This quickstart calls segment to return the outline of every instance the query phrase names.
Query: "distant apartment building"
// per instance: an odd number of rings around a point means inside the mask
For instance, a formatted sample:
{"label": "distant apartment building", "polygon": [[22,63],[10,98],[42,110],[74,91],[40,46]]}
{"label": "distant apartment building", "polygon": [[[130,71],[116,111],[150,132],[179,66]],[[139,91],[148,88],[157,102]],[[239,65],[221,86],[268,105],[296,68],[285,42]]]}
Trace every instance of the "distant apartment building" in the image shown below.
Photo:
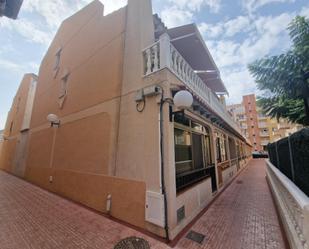
{"label": "distant apartment building", "polygon": [[251,143],[255,151],[267,150],[267,144],[276,141],[284,137],[288,136],[302,128],[302,125],[292,124],[282,119],[278,121],[267,116],[263,114],[256,104],[256,98],[254,94],[243,96],[243,100],[241,104],[229,105],[227,108],[233,117],[235,121],[239,124],[242,133]]}
{"label": "distant apartment building", "polygon": [[[251,155],[251,146],[243,136],[237,124],[228,113],[223,100],[218,97],[218,93],[227,92],[222,80],[207,72],[212,71],[219,75],[219,71],[196,25],[191,24],[168,29],[157,15],[152,14],[151,0],[128,0],[128,5],[108,15],[103,15],[104,7],[100,1],[94,1],[62,23],[41,64],[38,77],[31,75],[25,76],[13,102],[4,133],[6,137],[0,159],[0,168],[19,176],[37,185],[140,228],[170,239],[175,238],[245,166]],[[188,97],[190,104],[185,108],[175,100],[182,94]]]}
{"label": "distant apartment building", "polygon": [[0,155],[1,157],[1,153],[3,142],[4,141],[3,134],[4,130],[0,130]]}

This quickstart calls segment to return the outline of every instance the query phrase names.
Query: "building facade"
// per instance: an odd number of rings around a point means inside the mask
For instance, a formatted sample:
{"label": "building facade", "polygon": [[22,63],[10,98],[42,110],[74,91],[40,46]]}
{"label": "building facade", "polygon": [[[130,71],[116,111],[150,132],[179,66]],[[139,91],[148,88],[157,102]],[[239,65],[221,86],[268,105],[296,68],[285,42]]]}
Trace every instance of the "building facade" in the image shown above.
{"label": "building facade", "polygon": [[256,102],[256,98],[254,94],[253,94],[243,96],[243,100],[241,104],[228,105],[227,109],[231,114],[233,118],[239,125],[241,129],[242,133],[251,143],[255,151],[266,151],[268,143],[271,143],[280,139],[288,136],[302,128],[302,125],[292,124],[282,119],[278,121],[267,116],[263,114],[261,110],[257,107]]}
{"label": "building facade", "polygon": [[[208,71],[220,73],[195,24],[168,29],[157,15],[152,14],[151,0],[129,0],[127,6],[108,15],[103,16],[104,6],[96,0],[63,22],[49,48],[41,64],[36,85],[30,124],[27,128],[27,140],[21,153],[16,143],[23,130],[16,120],[15,111],[10,112],[5,131],[6,140],[1,155],[1,168],[49,190],[160,236],[172,239],[200,212],[247,163],[251,154],[251,145],[242,135],[237,124],[228,113],[225,106],[216,93],[227,92],[219,76],[214,80],[213,74],[209,75]],[[181,90],[189,91],[194,99],[192,107],[185,109],[177,109],[173,102],[174,95]],[[51,123],[46,119],[52,114],[60,119],[57,123]],[[14,162],[22,153],[22,166],[16,168]],[[14,99],[12,110],[14,110],[19,98]],[[10,123],[14,126],[11,132]]]}

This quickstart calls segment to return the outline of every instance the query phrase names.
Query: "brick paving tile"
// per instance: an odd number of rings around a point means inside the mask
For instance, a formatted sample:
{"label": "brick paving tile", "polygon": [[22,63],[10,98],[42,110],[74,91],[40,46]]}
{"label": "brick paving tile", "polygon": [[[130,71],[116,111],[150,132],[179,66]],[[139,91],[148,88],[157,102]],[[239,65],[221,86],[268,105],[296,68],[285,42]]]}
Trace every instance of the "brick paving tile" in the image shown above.
{"label": "brick paving tile", "polygon": [[[99,248],[104,249],[113,248],[118,241],[129,236],[137,236],[146,239],[153,249],[164,249],[169,247],[165,244],[137,231],[111,220],[99,214],[26,182],[0,170],[0,249],[54,249]],[[185,238],[186,234],[180,239],[175,248],[236,249],[281,249],[285,248],[277,216],[265,178],[265,164],[263,160],[253,160],[250,165],[218,198],[201,218],[189,229],[206,235],[202,245]],[[242,184],[237,183],[241,180]]]}
{"label": "brick paving tile", "polygon": [[217,199],[209,208],[205,214],[189,229],[198,232],[206,236],[202,245],[196,243],[188,240],[185,236],[178,242],[177,248],[196,249],[200,248],[207,249],[286,249],[277,214],[265,176],[265,163],[264,159],[255,159],[250,162],[248,167],[239,176]]}

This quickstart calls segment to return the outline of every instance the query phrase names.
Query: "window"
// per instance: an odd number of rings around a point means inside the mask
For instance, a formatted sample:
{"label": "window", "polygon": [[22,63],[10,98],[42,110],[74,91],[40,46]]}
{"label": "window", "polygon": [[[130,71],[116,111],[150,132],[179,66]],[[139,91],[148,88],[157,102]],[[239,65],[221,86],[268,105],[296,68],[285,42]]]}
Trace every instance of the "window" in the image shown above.
{"label": "window", "polygon": [[13,123],[14,125],[13,121],[11,121],[9,133],[11,136],[13,128]]}
{"label": "window", "polygon": [[175,140],[175,154],[176,170],[176,174],[182,173],[184,172],[192,169],[192,152],[191,135],[189,132],[178,129],[175,128],[174,132]]}
{"label": "window", "polygon": [[60,68],[60,63],[62,48],[59,48],[56,53],[55,56],[55,60],[53,69],[54,73],[54,78],[56,78]]}
{"label": "window", "polygon": [[186,117],[176,117],[176,114],[174,118],[175,122],[174,132],[175,152],[176,185],[177,191],[181,190],[187,186],[205,178],[209,176],[208,168],[212,166],[210,143],[209,129],[198,123],[194,122]]}
{"label": "window", "polygon": [[226,136],[221,133],[217,132],[216,133],[216,146],[217,158],[217,162],[223,162],[227,160],[228,159],[227,157],[226,140]]}
{"label": "window", "polygon": [[65,70],[63,76],[61,78],[61,84],[58,100],[60,110],[61,108],[62,110],[63,105],[67,95],[68,80],[69,76],[69,71],[67,70]]}

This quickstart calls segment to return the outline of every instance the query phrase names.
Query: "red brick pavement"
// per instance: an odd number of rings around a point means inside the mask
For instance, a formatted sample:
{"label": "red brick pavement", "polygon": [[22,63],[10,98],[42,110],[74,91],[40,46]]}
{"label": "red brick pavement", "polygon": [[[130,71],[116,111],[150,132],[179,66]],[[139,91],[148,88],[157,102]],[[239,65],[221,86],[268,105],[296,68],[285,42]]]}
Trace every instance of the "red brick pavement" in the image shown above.
{"label": "red brick pavement", "polygon": [[[22,249],[26,248],[43,249],[55,248],[59,249],[94,248],[112,248],[120,239],[130,236],[141,236],[150,242],[151,248],[158,249],[170,248],[167,245],[92,211],[39,188],[4,172],[0,171],[0,249]],[[207,236],[202,245],[196,243],[184,237],[180,239],[175,248],[237,249],[281,249],[285,248],[277,216],[265,178],[265,163],[261,160],[253,160],[247,170],[240,175],[218,198],[207,211],[190,229],[203,234]]]}
{"label": "red brick pavement", "polygon": [[198,232],[206,236],[202,245],[192,242],[185,238],[182,238],[176,248],[181,248],[226,249],[282,249],[286,248],[273,201],[265,177],[265,161],[260,159],[250,161],[248,168],[217,198],[207,211],[193,226],[191,230]]}

